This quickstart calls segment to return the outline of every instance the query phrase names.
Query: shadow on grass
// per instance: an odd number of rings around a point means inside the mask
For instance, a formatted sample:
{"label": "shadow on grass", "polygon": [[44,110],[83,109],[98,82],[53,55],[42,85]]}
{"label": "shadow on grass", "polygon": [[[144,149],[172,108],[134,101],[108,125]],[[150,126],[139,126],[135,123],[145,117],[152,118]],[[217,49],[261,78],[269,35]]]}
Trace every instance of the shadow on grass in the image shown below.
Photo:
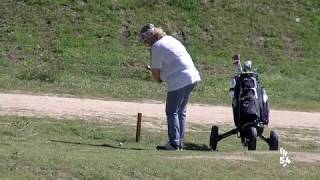
{"label": "shadow on grass", "polygon": [[184,145],[184,149],[186,150],[201,151],[209,151],[211,150],[208,146],[204,144],[200,144],[199,146],[199,144],[189,143],[185,143]]}
{"label": "shadow on grass", "polygon": [[91,146],[100,147],[114,148],[116,149],[131,150],[142,150],[144,149],[138,148],[125,148],[117,146],[115,146],[108,144],[93,144],[78,142],[63,141],[59,140],[50,140],[51,142],[55,142],[68,144],[81,145]]}

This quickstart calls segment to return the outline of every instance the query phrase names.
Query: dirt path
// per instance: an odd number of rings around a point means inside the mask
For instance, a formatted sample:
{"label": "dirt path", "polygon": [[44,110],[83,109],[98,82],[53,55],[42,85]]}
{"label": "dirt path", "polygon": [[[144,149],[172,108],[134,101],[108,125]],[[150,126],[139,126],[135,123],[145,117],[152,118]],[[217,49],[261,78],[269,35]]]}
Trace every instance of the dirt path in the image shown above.
{"label": "dirt path", "polygon": [[[137,120],[135,118],[138,112],[142,113],[144,118],[148,119],[159,119],[159,121],[164,121],[165,117],[164,108],[164,104],[160,103],[144,103],[130,102],[108,101],[89,99],[73,98],[50,96],[27,95],[23,94],[12,94],[0,93],[0,115],[36,116],[43,116],[57,118],[74,118],[89,119],[98,118],[104,120],[109,120],[113,118],[126,117],[123,119],[132,119],[133,123]],[[214,106],[191,104],[188,108],[188,122],[211,125],[214,124],[223,124],[221,123],[233,124],[232,110],[231,107]],[[289,127],[312,128],[320,128],[320,113],[282,111],[272,110],[271,113],[270,127]]]}

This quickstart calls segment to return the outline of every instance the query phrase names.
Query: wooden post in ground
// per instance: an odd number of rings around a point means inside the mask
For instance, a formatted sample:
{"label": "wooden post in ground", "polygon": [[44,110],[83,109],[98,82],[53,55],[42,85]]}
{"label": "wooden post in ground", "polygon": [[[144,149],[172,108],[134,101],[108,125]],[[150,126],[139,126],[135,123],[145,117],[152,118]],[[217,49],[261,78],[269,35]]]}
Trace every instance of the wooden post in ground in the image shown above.
{"label": "wooden post in ground", "polygon": [[136,142],[140,142],[141,127],[142,115],[142,113],[138,113],[137,119],[136,134]]}

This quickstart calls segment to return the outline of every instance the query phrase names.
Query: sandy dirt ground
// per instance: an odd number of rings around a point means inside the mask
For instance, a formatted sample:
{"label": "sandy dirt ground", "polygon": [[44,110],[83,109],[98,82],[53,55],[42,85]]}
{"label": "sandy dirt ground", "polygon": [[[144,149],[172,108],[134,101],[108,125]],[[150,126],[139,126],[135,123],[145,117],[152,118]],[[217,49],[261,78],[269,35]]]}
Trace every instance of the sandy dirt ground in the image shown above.
{"label": "sandy dirt ground", "polygon": [[[46,96],[19,94],[0,93],[0,115],[8,115],[29,116],[44,117],[61,118],[66,119],[70,118],[91,119],[107,120],[114,119],[121,120],[122,118],[128,120],[132,119],[132,123],[136,122],[136,118],[138,112],[142,113],[144,119],[151,119],[159,121],[165,121],[165,114],[164,110],[165,106],[164,103],[136,102],[109,101],[90,99],[68,97]],[[193,104],[188,105],[188,122],[205,125],[224,124],[233,124],[233,117],[231,107],[215,106]],[[320,112],[301,112],[285,111],[271,110],[269,127],[281,127],[288,128],[292,127],[299,128],[320,128]]]}

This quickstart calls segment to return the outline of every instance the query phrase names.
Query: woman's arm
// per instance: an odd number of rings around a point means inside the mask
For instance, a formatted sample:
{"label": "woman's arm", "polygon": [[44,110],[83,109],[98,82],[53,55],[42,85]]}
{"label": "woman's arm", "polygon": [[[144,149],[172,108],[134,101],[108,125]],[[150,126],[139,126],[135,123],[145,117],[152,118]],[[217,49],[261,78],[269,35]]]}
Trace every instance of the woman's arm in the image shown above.
{"label": "woman's arm", "polygon": [[160,70],[158,69],[151,69],[153,78],[158,82],[161,83],[162,81],[160,77]]}

